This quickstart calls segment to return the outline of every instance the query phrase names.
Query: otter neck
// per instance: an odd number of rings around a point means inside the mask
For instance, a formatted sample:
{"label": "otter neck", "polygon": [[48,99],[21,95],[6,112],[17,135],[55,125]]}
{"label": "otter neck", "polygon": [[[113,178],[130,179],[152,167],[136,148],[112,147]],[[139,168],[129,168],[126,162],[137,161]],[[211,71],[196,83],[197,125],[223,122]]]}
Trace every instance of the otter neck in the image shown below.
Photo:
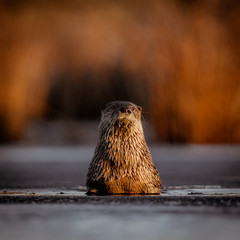
{"label": "otter neck", "polygon": [[108,159],[108,161],[113,162],[117,166],[121,166],[121,163],[128,167],[128,164],[135,164],[140,161],[143,154],[140,149],[145,149],[142,145],[146,145],[143,133],[142,126],[135,125],[134,127],[113,127],[107,131],[100,137],[100,145],[106,147],[103,151],[108,156],[103,159]]}

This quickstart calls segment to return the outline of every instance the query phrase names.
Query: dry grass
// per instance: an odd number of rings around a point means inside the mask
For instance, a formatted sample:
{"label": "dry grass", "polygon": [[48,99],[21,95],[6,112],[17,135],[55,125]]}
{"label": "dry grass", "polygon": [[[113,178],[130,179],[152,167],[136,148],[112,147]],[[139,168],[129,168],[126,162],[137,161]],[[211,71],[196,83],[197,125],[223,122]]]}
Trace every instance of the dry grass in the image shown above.
{"label": "dry grass", "polygon": [[16,139],[21,137],[28,122],[35,118],[43,117],[47,113],[56,114],[55,110],[74,117],[95,116],[97,109],[107,101],[122,98],[126,98],[144,105],[150,115],[158,140],[173,142],[216,143],[240,143],[240,78],[239,62],[240,58],[239,35],[239,3],[233,1],[197,1],[191,4],[186,1],[150,1],[146,3],[139,1],[114,3],[108,0],[103,4],[90,4],[83,1],[74,1],[68,6],[64,0],[57,6],[55,2],[38,4],[19,4],[18,7],[2,5],[0,9],[0,20],[3,24],[0,37],[0,50],[1,54],[0,65],[0,117],[2,138]]}

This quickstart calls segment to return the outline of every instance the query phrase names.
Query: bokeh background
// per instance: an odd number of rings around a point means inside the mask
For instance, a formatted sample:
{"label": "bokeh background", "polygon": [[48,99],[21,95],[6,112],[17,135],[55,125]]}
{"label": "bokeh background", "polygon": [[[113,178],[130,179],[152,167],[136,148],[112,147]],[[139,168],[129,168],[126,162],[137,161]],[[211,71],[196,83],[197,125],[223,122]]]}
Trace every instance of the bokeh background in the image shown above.
{"label": "bokeh background", "polygon": [[173,143],[240,143],[240,1],[236,0],[150,0],[146,1],[136,0],[129,1],[57,0],[0,0],[0,137],[1,143],[18,142],[26,141],[40,143],[59,142],[60,137],[66,143],[86,143],[96,132],[97,121],[101,110],[107,102],[115,100],[128,100],[142,106],[145,121],[154,141]]}

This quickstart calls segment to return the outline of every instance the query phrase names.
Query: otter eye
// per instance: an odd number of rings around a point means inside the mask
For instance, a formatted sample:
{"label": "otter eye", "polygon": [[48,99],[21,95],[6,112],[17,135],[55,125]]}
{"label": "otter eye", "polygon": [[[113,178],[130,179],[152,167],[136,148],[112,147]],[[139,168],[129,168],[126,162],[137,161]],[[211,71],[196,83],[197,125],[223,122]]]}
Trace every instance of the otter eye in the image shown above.
{"label": "otter eye", "polygon": [[131,114],[132,113],[132,109],[129,107],[122,107],[118,110],[122,113]]}
{"label": "otter eye", "polygon": [[123,107],[118,110],[123,113],[125,112],[125,111],[124,107]]}

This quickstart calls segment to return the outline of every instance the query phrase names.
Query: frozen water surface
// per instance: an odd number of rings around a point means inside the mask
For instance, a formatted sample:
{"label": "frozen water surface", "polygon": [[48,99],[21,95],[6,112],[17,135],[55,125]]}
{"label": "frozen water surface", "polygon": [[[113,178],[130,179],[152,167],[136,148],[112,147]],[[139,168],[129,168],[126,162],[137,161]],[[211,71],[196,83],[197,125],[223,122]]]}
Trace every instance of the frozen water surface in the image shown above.
{"label": "frozen water surface", "polygon": [[233,212],[229,212],[222,209],[207,207],[190,207],[158,206],[145,205],[137,206],[126,204],[93,205],[89,204],[85,205],[66,204],[24,205],[0,205],[1,219],[0,217],[1,235],[1,239],[5,240],[17,239],[22,240],[59,239],[118,239],[167,239],[171,240],[192,239],[216,239],[220,240],[233,239],[239,239],[239,216]]}
{"label": "frozen water surface", "polygon": [[120,239],[149,239],[176,240],[197,239],[235,240],[239,239],[240,213],[240,146],[190,146],[151,146],[150,150],[154,161],[160,173],[163,184],[162,196],[86,196],[85,191],[85,181],[87,169],[93,153],[94,147],[22,147],[10,146],[0,147],[0,222],[1,240],[36,240],[49,239],[53,240],[90,239]]}

